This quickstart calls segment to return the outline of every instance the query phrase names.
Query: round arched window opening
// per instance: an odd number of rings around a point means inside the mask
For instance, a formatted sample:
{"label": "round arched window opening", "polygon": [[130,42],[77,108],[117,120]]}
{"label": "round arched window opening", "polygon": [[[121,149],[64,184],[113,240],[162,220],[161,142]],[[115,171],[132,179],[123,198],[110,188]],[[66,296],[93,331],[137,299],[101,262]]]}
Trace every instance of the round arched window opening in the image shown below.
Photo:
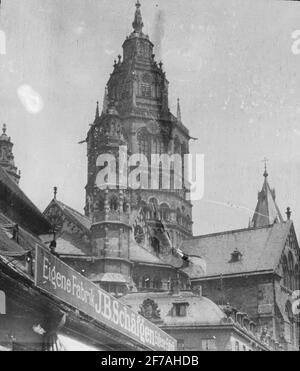
{"label": "round arched window opening", "polygon": [[142,227],[138,225],[134,229],[134,236],[135,240],[138,244],[142,244],[145,240],[145,237],[144,232]]}

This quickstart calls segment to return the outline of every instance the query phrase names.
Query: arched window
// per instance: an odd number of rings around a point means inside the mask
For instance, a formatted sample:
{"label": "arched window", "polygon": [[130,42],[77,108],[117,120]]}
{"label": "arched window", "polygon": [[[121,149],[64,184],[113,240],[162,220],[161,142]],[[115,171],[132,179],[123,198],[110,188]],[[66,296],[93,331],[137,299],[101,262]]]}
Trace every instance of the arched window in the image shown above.
{"label": "arched window", "polygon": [[181,145],[178,137],[176,136],[174,140],[174,153],[179,154],[181,153]]}
{"label": "arched window", "polygon": [[128,200],[125,199],[123,203],[123,212],[126,213],[129,211],[129,205]]}
{"label": "arched window", "polygon": [[99,211],[104,211],[105,203],[103,196],[100,196],[99,200],[98,201],[98,205]]}
{"label": "arched window", "polygon": [[289,277],[289,283],[290,283],[289,287],[292,291],[294,289],[295,283],[294,265],[294,260],[293,256],[291,252],[289,252],[288,259]]}
{"label": "arched window", "polygon": [[145,201],[141,201],[140,204],[139,204],[142,209],[143,212],[146,219],[149,219],[150,217],[150,212],[149,205],[147,205]]}
{"label": "arched window", "polygon": [[147,98],[151,98],[152,96],[152,85],[147,83],[142,83],[140,89],[141,89],[140,93],[142,97]]}
{"label": "arched window", "polygon": [[151,198],[149,202],[150,214],[150,218],[153,219],[157,219],[158,217],[157,212],[158,214],[159,209],[158,208],[158,202],[156,198]]}
{"label": "arched window", "polygon": [[299,266],[300,265],[296,264],[295,269],[295,290],[300,290],[300,281],[299,270]]}
{"label": "arched window", "polygon": [[160,136],[156,137],[154,137],[153,140],[153,153],[156,154],[163,154],[164,152],[164,145]]}
{"label": "arched window", "polygon": [[160,209],[161,217],[163,221],[169,221],[170,215],[170,210],[169,206],[165,203],[163,204],[161,204]]}
{"label": "arched window", "polygon": [[289,277],[288,262],[287,258],[284,254],[282,267],[283,271],[283,283],[284,287],[288,288],[289,286]]}
{"label": "arched window", "polygon": [[[152,83],[153,79],[151,75],[149,74],[144,74],[142,80],[142,82],[140,86],[140,95],[143,97],[147,98],[151,98],[152,96]],[[146,44],[145,47],[147,47]],[[140,50],[142,50],[141,48]]]}
{"label": "arched window", "polygon": [[111,211],[117,211],[119,207],[119,205],[118,198],[114,195],[113,195],[110,200],[110,207]]}
{"label": "arched window", "polygon": [[148,157],[151,151],[151,148],[149,136],[148,132],[144,129],[143,129],[138,133],[137,140],[138,138],[139,149],[139,153],[143,154]]}
{"label": "arched window", "polygon": [[158,239],[154,237],[153,239],[152,237],[152,247],[155,255],[158,256],[159,256],[160,250],[160,243]]}

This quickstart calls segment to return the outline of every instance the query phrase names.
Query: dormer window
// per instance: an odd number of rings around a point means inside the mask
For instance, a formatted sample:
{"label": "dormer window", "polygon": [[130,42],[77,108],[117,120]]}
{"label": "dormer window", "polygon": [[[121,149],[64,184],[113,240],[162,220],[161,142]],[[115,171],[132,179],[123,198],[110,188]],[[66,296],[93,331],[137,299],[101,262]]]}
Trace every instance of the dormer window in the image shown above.
{"label": "dormer window", "polygon": [[173,303],[172,314],[173,317],[186,317],[187,315],[187,308],[189,305],[189,303],[185,303],[187,302],[183,303]]}
{"label": "dormer window", "polygon": [[231,254],[231,258],[230,263],[234,263],[239,262],[242,260],[243,254],[237,249]]}

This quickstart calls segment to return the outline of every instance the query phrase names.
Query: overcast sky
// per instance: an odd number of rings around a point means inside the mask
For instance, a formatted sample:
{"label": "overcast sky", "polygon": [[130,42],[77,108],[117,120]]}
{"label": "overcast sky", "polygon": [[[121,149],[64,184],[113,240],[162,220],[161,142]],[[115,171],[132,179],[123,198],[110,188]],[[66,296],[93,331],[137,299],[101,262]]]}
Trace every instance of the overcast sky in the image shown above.
{"label": "overcast sky", "polygon": [[[300,28],[300,6],[298,2],[255,0],[142,0],[142,12],[146,31],[153,41],[161,43],[161,48],[155,52],[162,58],[170,85],[170,107],[175,114],[177,97],[181,97],[183,122],[198,141],[191,143],[191,151],[205,154],[205,198],[194,205],[195,235],[246,227],[256,205],[258,192],[263,182],[263,158],[267,156],[271,187],[276,187],[278,204],[284,214],[286,206],[291,206],[297,230],[300,226],[300,56],[292,53],[292,33]],[[121,51],[122,43],[130,32],[135,8],[132,0],[3,0],[0,29],[6,33],[6,55],[0,54],[0,120],[8,125],[8,132],[15,144],[14,152],[17,166],[22,170],[21,187],[42,211],[53,197],[53,186],[59,186],[58,199],[83,212],[86,179],[86,146],[76,144],[86,137],[87,130],[94,117],[96,100],[102,101],[104,88],[112,70],[113,61]]]}

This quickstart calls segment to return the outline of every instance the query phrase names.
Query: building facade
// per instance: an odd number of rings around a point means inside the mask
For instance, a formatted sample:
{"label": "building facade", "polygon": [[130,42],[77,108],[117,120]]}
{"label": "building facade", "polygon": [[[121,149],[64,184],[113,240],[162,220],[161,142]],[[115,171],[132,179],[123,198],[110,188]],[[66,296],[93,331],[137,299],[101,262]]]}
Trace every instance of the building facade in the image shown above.
{"label": "building facade", "polygon": [[188,254],[196,254],[206,260],[208,269],[205,276],[192,279],[192,284],[202,286],[203,294],[222,306],[228,303],[237,308],[243,313],[247,313],[260,327],[266,331],[282,345],[285,350],[299,350],[299,319],[293,308],[296,293],[299,289],[299,247],[293,223],[291,219],[291,209],[287,209],[287,220],[283,219],[275,199],[275,190],[271,189],[268,180],[268,174],[265,170],[263,189],[258,195],[258,201],[252,222],[248,228],[243,230],[229,231],[206,236],[200,236],[184,242],[183,250]]}
{"label": "building facade", "polygon": [[[185,156],[189,151],[189,133],[182,121],[179,101],[176,117],[170,112],[168,101],[168,84],[162,63],[157,64],[153,51],[153,45],[144,31],[139,0],[136,5],[132,32],[123,43],[123,57],[119,55],[105,90],[105,96],[102,111],[97,103],[95,120],[87,135],[88,174],[87,178],[85,216],[58,200],[56,194],[44,213],[56,230],[56,253],[66,262],[92,281],[142,313],[143,304],[149,299],[162,315],[151,319],[176,337],[182,347],[200,351],[214,342],[204,342],[217,334],[214,350],[226,349],[231,350],[283,349],[282,343],[268,323],[267,312],[260,318],[250,305],[254,299],[250,296],[240,296],[240,301],[222,300],[214,296],[211,287],[197,288],[208,280],[203,270],[197,270],[187,257],[196,256],[207,259],[198,251],[197,238],[193,237],[192,205],[189,199],[188,185],[180,190],[172,188],[173,181],[164,188],[161,164],[156,164],[159,176],[157,183],[153,185],[148,169],[152,153]],[[270,249],[284,247],[280,245],[282,236],[290,229],[297,250],[297,244],[291,221],[284,222],[276,207],[270,203],[274,199],[265,175],[265,183],[251,228],[247,231],[252,236],[260,233],[260,214],[264,215],[266,207],[270,210],[269,229],[277,227],[281,229],[270,243]],[[132,189],[125,184],[117,169],[122,168],[127,160],[131,172],[141,167],[145,172],[139,170],[140,189]],[[205,322],[201,321],[205,297],[211,298],[210,309],[213,314],[216,310],[220,315]],[[171,181],[184,174],[183,161],[178,169],[173,163],[171,169]],[[234,249],[229,253],[228,260],[241,258],[240,252]],[[257,262],[262,251],[254,248],[250,259]],[[196,319],[188,312],[191,307],[200,314]],[[235,282],[241,292],[244,284],[241,279]],[[206,259],[210,268],[217,263],[212,260]],[[219,269],[226,276],[226,268],[220,264]],[[253,267],[253,272],[265,274],[257,267]],[[178,248],[183,249],[186,255],[178,255]],[[106,165],[114,158],[112,170]],[[199,292],[196,296],[190,291],[192,280],[193,291]],[[267,311],[262,298],[261,310]],[[129,150],[125,154],[119,150],[125,147]],[[260,290],[264,290],[266,282],[262,281]],[[242,336],[244,343],[233,339]],[[140,163],[145,157],[148,161],[146,165]],[[193,340],[194,336],[198,336],[198,343]],[[137,156],[132,163],[132,154]],[[238,264],[231,263],[236,268]]]}
{"label": "building facade", "polygon": [[[53,199],[42,215],[18,187],[20,176],[15,165],[12,150],[13,145],[4,128],[0,141],[0,209],[3,214],[0,259],[5,284],[0,287],[1,310],[6,317],[6,303],[19,308],[22,304],[7,296],[10,286],[17,285],[20,293],[29,289],[28,305],[31,305],[29,318],[39,318],[38,323],[30,323],[30,333],[34,327],[43,341],[33,343],[38,347],[49,343],[49,336],[64,329],[91,338],[101,349],[144,350],[145,346],[137,343],[100,324],[90,324],[90,318],[72,306],[62,305],[35,288],[32,264],[34,260],[34,245],[40,244],[87,280],[108,293],[175,338],[180,350],[209,351],[241,351],[296,350],[298,342],[296,320],[292,310],[292,293],[299,288],[299,247],[289,209],[285,221],[275,201],[275,192],[269,187],[267,170],[264,183],[252,221],[247,229],[194,237],[192,210],[183,157],[189,153],[190,135],[182,120],[179,100],[176,117],[169,109],[168,94],[169,83],[161,62],[156,61],[153,51],[154,46],[144,31],[140,4],[137,0],[132,31],[123,44],[123,56],[118,56],[107,84],[102,109],[97,102],[95,119],[86,136],[88,168],[84,214],[61,202],[55,187]],[[48,303],[50,310],[46,317],[35,317],[35,312],[44,312],[38,303]],[[8,346],[3,339],[9,332],[3,321],[0,330],[0,345]],[[12,252],[20,254],[17,267],[13,267],[5,255],[10,256]],[[13,314],[9,328],[26,326],[26,318],[19,326]],[[207,270],[193,263],[192,257],[205,261]],[[173,161],[167,163],[168,174],[165,173],[164,155],[173,156]],[[53,329],[46,328],[50,317],[54,319]],[[140,186],[128,188],[128,179]],[[155,161],[153,154],[162,155],[161,161]]]}
{"label": "building facade", "polygon": [[[22,191],[18,185],[19,178],[12,163],[13,153],[6,157],[6,150],[11,150],[13,144],[4,131],[0,141],[0,151],[2,158],[0,169],[0,350],[25,351],[62,351],[66,349],[66,345],[61,341],[61,335],[66,339],[71,339],[99,351],[113,351],[117,350],[138,351],[154,350],[158,345],[147,343],[143,337],[131,333],[121,320],[116,321],[109,320],[104,316],[103,303],[102,299],[100,312],[100,301],[90,299],[92,309],[82,307],[83,297],[72,283],[71,279],[62,278],[62,273],[73,278],[76,272],[64,264],[61,272],[57,271],[62,264],[54,253],[55,239],[55,230],[46,218]],[[120,309],[120,316],[128,314],[129,309],[115,299],[108,296],[90,281],[82,280],[81,288],[85,286],[87,292],[91,290],[105,301]],[[58,272],[56,278],[50,277],[51,283],[49,287],[43,287],[38,282],[40,276],[45,282],[44,267],[45,261],[38,260],[37,251],[44,251],[46,258],[53,268],[50,273]],[[177,342],[151,323],[144,323],[143,317],[136,314],[137,321],[148,328],[175,349]],[[65,290],[69,293],[66,298]]]}

